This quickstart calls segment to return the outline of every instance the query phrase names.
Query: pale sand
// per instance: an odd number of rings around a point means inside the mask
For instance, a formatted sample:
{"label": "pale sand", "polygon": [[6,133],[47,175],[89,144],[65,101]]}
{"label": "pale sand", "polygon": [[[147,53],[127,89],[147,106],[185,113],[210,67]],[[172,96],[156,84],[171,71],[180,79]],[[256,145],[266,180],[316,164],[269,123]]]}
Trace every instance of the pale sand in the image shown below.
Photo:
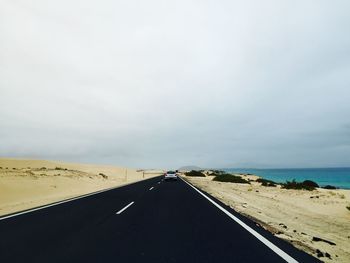
{"label": "pale sand", "polygon": [[[328,262],[350,262],[350,211],[345,207],[350,205],[350,190],[334,190],[318,189],[313,191],[299,190],[289,190],[278,187],[265,187],[260,185],[260,183],[254,182],[250,185],[221,182],[212,181],[213,177],[197,178],[184,176],[184,178],[198,187],[209,193],[242,214],[246,215],[279,237],[287,240],[297,247],[315,256],[316,256],[316,249],[330,254],[332,260],[325,257],[319,258],[323,261]],[[337,245],[331,245],[325,242],[318,242],[312,241],[312,237],[318,237],[335,243]]]}
{"label": "pale sand", "polygon": [[[123,185],[159,175],[160,174],[155,172],[149,173],[132,169],[103,165],[81,164],[57,162],[52,161],[34,160],[0,159],[0,215],[4,215],[15,212],[47,204],[69,198],[93,192],[100,190]],[[99,174],[101,173],[105,176]]]}

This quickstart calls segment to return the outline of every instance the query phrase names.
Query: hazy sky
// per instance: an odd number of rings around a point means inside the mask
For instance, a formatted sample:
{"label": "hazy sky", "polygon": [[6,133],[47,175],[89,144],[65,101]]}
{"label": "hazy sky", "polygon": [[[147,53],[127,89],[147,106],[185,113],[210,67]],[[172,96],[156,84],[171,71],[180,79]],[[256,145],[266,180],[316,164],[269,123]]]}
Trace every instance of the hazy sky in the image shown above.
{"label": "hazy sky", "polygon": [[101,163],[139,167],[176,167],[192,164],[204,167],[305,167],[350,166],[350,1],[309,0],[243,1],[170,1],[62,0],[58,1],[38,0],[0,0],[0,156],[7,156]]}

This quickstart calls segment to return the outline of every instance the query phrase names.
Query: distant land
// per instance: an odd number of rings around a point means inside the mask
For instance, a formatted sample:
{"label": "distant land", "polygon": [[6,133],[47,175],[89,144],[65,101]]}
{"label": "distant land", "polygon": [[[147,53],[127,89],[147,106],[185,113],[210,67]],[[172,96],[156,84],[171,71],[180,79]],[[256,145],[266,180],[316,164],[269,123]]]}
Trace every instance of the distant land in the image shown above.
{"label": "distant land", "polygon": [[180,170],[187,171],[192,170],[203,170],[202,168],[194,165],[187,165],[189,166],[184,166],[177,169]]}

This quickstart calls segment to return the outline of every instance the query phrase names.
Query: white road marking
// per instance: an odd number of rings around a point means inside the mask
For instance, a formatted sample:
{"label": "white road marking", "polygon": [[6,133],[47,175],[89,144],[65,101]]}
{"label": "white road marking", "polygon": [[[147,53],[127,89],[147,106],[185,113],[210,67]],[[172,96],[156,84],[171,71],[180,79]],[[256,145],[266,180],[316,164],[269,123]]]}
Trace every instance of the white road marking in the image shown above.
{"label": "white road marking", "polygon": [[179,178],[191,187],[205,198],[215,206],[222,211],[228,216],[240,225],[259,240],[273,251],[287,262],[292,263],[297,263],[298,261],[293,258],[285,252],[271,242],[253,229],[247,225],[242,221],[236,217],[227,210],[211,199],[191,184],[185,180],[181,178]]}
{"label": "white road marking", "polygon": [[154,187],[151,187],[149,190],[151,191]]}
{"label": "white road marking", "polygon": [[134,201],[130,203],[126,206],[120,210],[115,214],[119,214],[118,215],[120,214],[133,204],[134,204]]}

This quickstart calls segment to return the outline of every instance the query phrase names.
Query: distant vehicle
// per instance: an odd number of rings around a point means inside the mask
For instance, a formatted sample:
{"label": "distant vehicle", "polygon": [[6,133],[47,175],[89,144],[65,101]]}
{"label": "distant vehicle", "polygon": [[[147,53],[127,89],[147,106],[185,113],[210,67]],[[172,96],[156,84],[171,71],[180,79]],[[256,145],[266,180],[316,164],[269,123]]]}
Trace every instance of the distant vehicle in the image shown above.
{"label": "distant vehicle", "polygon": [[177,181],[178,177],[176,172],[174,171],[168,171],[165,173],[164,180],[167,181],[173,180]]}

